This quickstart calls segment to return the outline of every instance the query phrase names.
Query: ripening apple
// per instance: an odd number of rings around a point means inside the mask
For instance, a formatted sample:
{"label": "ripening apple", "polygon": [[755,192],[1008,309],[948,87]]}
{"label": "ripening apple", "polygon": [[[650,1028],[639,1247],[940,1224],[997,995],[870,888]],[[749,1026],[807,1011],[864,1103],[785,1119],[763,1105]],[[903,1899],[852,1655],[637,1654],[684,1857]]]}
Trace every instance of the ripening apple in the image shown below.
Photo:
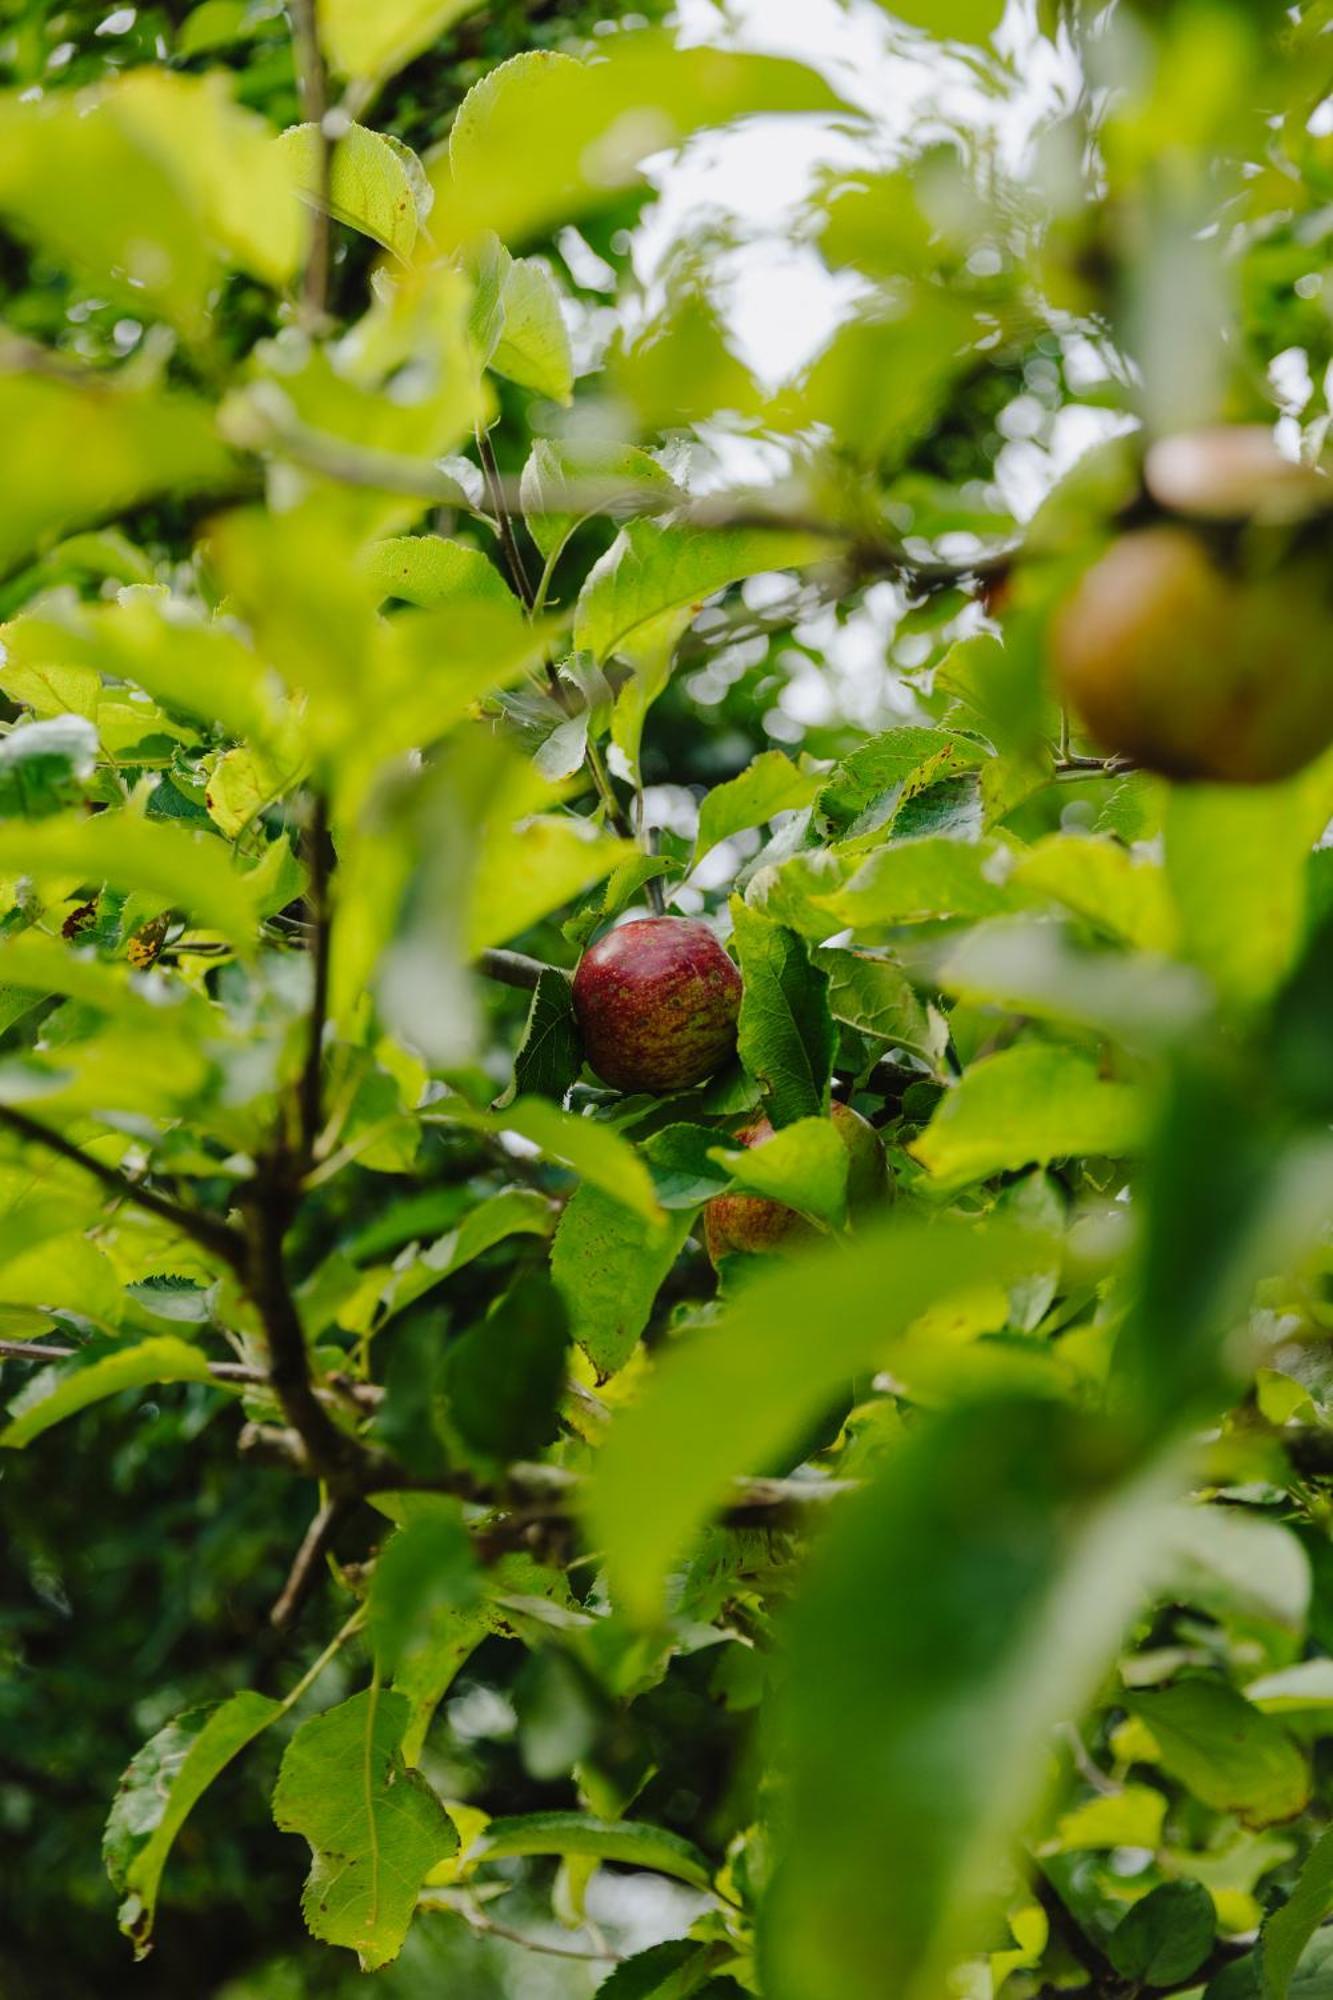
{"label": "ripening apple", "polygon": [[742,982],[735,964],[705,924],[689,919],[663,916],[630,921],[606,933],[582,957],[573,980],[573,1004],[588,1064],[605,1083],[623,1091],[664,1094],[698,1085],[735,1051]]}
{"label": "ripening apple", "polygon": [[1056,687],[1099,746],[1170,778],[1253,784],[1275,781],[1297,772],[1333,741],[1333,601],[1327,565],[1306,555],[1257,576],[1222,569],[1197,534],[1182,525],[1160,525],[1124,534],[1085,574],[1052,622],[1051,649]]}
{"label": "ripening apple", "polygon": [[[704,1209],[704,1238],[709,1257],[716,1266],[724,1256],[751,1252],[770,1253],[786,1250],[817,1236],[812,1224],[796,1210],[771,1198],[740,1191],[713,1196]],[[836,1101],[832,1106],[833,1124],[849,1155],[848,1208],[853,1215],[883,1196],[887,1178],[883,1146],[874,1128],[851,1107]],[[775,1135],[773,1125],[763,1116],[743,1129],[737,1138],[743,1147],[760,1146]]]}

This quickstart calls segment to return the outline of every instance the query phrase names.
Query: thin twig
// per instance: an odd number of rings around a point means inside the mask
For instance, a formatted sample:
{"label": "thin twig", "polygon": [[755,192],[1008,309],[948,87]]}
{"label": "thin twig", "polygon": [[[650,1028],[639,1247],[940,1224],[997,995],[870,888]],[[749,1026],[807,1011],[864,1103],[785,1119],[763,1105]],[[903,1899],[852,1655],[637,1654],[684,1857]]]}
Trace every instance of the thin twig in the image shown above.
{"label": "thin twig", "polygon": [[294,1558],[286,1581],[270,1612],[270,1624],[279,1632],[290,1628],[319,1579],[320,1568],[333,1540],[352,1509],[352,1501],[341,1498],[331,1498],[323,1503],[313,1518]]}
{"label": "thin twig", "polygon": [[80,1351],[73,1347],[53,1346],[43,1343],[12,1340],[0,1340],[0,1360],[49,1361],[58,1361],[74,1357]]}
{"label": "thin twig", "polygon": [[245,1260],[245,1240],[224,1221],[169,1199],[120,1170],[91,1156],[61,1134],[12,1106],[0,1106],[0,1126],[74,1165],[99,1182],[109,1193],[156,1217],[200,1245],[234,1271],[241,1271]]}
{"label": "thin twig", "polygon": [[509,950],[494,949],[483,952],[475,962],[477,970],[493,980],[522,990],[534,990],[543,974],[558,969],[528,955]]}
{"label": "thin twig", "polygon": [[489,434],[483,425],[476,426],[476,441],[487,492],[495,519],[502,552],[516,592],[530,614],[535,609],[537,598],[514,530],[510,507],[506,498],[499,468]]}
{"label": "thin twig", "polygon": [[308,331],[318,332],[327,316],[331,255],[331,146],[326,125],[328,109],[327,78],[319,41],[314,0],[288,0],[303,117],[314,126],[316,141],[316,178],[302,288],[303,317]]}
{"label": "thin twig", "polygon": [[309,1014],[307,1050],[299,1088],[300,1149],[303,1172],[312,1165],[322,1124],[323,1046],[328,1015],[331,932],[330,870],[331,854],[328,801],[322,791],[314,795],[305,841],[308,877],[307,902],[312,917],[312,994]]}
{"label": "thin twig", "polygon": [[347,1642],[365,1626],[367,1614],[364,1606],[358,1606],[313,1664],[281,1701],[281,1713],[289,1713],[309,1690]]}
{"label": "thin twig", "polygon": [[619,1964],[625,1962],[624,1955],[608,1948],[585,1949],[551,1943],[520,1932],[492,1919],[473,1903],[445,1895],[433,1896],[427,1891],[418,1898],[418,1907],[425,1911],[458,1915],[475,1933],[493,1936],[532,1952],[568,1960]]}

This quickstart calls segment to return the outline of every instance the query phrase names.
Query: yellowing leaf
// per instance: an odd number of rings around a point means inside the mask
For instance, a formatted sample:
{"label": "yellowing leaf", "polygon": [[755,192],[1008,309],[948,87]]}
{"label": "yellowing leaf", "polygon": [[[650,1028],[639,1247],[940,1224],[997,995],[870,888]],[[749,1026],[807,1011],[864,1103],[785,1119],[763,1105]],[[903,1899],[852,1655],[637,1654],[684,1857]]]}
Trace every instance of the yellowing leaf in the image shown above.
{"label": "yellowing leaf", "polygon": [[166,490],[178,496],[205,491],[225,491],[238,480],[239,468],[221,443],[206,404],[186,394],[116,387],[103,376],[86,384],[23,371],[21,355],[12,363],[0,347],[0,430],[5,440],[6,476],[0,498],[0,566],[7,568],[43,540]]}
{"label": "yellowing leaf", "polygon": [[1177,786],[1171,789],[1166,810],[1166,872],[1179,912],[1184,953],[1209,974],[1226,1000],[1245,1008],[1262,1002],[1290,968],[1301,945],[1306,917],[1306,858],[1333,811],[1333,757],[1326,755],[1299,776],[1283,784],[1257,787]]}
{"label": "yellowing leaf", "polygon": [[502,332],[488,363],[494,371],[563,405],[571,402],[573,389],[573,355],[557,288],[547,265],[534,258],[513,259],[503,280],[500,297],[503,316]]}
{"label": "yellowing leaf", "polygon": [[1094,1063],[1078,1053],[1052,1045],[1028,1041],[977,1062],[943,1098],[929,1126],[911,1148],[941,1189],[960,1187],[993,1174],[1080,1153],[1116,1155],[1139,1150],[1146,1137],[1150,1111],[1142,1093],[1132,1085],[1101,1080]]}
{"label": "yellowing leaf", "polygon": [[499,603],[517,611],[516,599],[495,565],[482,551],[434,534],[389,537],[369,547],[362,567],[377,593],[428,609],[446,605],[463,605],[473,600]]}
{"label": "yellowing leaf", "polygon": [[[406,261],[417,240],[419,223],[418,200],[421,186],[402,147],[385,136],[354,122],[333,146],[329,172],[328,207],[333,218],[354,228]],[[319,200],[319,146],[315,126],[303,124],[287,129],[276,142],[291,185],[312,203]]]}
{"label": "yellowing leaf", "polygon": [[636,852],[633,842],[601,835],[584,821],[539,814],[512,827],[496,827],[489,833],[477,870],[465,943],[469,957],[476,957],[487,947],[503,943],[602,879]]}
{"label": "yellowing leaf", "polygon": [[168,823],[108,812],[93,819],[61,816],[34,826],[0,826],[0,873],[102,883],[157,899],[160,907],[180,908],[206,927],[218,930],[244,952],[251,948],[257,917],[249,886],[223,843],[209,834],[190,832]]}
{"label": "yellowing leaf", "polygon": [[369,0],[316,0],[320,36],[332,67],[343,76],[370,79],[386,78],[422,52],[455,21],[476,9],[482,0]]}

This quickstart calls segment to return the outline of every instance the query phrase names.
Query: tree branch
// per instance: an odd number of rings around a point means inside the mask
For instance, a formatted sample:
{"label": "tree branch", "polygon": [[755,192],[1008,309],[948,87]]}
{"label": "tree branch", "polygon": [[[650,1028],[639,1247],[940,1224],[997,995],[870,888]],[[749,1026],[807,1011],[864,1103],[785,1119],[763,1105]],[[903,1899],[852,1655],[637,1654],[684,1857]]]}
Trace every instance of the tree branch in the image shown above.
{"label": "tree branch", "polygon": [[287,1276],[284,1243],[296,1202],[290,1161],[280,1153],[269,1158],[241,1198],[247,1224],[243,1284],[258,1313],[269,1350],[268,1382],[287,1421],[302,1442],[311,1470],[323,1480],[336,1499],[363,1494],[392,1476],[397,1469],[334,1422],[312,1380],[304,1330]]}
{"label": "tree branch", "polygon": [[269,1614],[271,1625],[280,1633],[290,1628],[319,1579],[321,1566],[334,1538],[352,1510],[353,1501],[336,1497],[325,1502],[315,1514],[295,1555],[286,1581]]}
{"label": "tree branch", "polygon": [[492,949],[483,952],[475,962],[476,969],[493,980],[523,990],[534,990],[543,974],[550,971],[560,970],[528,955],[508,950]]}
{"label": "tree branch", "polygon": [[307,899],[313,930],[311,953],[313,972],[307,1050],[298,1093],[301,1171],[309,1171],[322,1125],[322,1085],[323,1047],[328,1011],[332,911],[330,899],[331,851],[327,797],[320,791],[314,797],[305,843],[309,881]]}
{"label": "tree branch", "polygon": [[317,171],[302,288],[303,317],[308,331],[318,332],[327,316],[331,255],[331,147],[326,125],[328,109],[327,78],[318,36],[315,0],[288,0],[303,118],[315,127]]}
{"label": "tree branch", "polygon": [[99,1161],[55,1130],[11,1106],[0,1106],[0,1125],[31,1144],[38,1145],[97,1180],[109,1193],[156,1217],[200,1245],[237,1273],[243,1268],[246,1253],[244,1239],[224,1221],[162,1196],[122,1171]]}

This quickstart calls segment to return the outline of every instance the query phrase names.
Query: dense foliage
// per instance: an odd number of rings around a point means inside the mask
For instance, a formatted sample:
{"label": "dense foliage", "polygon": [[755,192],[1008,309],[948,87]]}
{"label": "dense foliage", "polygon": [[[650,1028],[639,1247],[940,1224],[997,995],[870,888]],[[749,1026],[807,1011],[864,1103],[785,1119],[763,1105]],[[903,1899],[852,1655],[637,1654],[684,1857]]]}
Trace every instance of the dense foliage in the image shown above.
{"label": "dense foliage", "polygon": [[[343,1990],[675,2000],[1034,2000],[1043,1993],[1333,2000],[1333,1238],[1333,580],[1325,441],[1333,367],[1333,6],[1235,0],[851,0],[919,110],[881,126],[870,90],[653,5],[445,0],[218,0],[117,9],[0,7],[0,413],[0,1369],[0,1989],[20,2000],[126,1992],[268,2000]],[[634,250],[671,158],[754,119],[826,142],[798,228],[842,313],[818,352],[776,385],[751,367],[733,306],[741,234],[719,203],[646,284]]]}

